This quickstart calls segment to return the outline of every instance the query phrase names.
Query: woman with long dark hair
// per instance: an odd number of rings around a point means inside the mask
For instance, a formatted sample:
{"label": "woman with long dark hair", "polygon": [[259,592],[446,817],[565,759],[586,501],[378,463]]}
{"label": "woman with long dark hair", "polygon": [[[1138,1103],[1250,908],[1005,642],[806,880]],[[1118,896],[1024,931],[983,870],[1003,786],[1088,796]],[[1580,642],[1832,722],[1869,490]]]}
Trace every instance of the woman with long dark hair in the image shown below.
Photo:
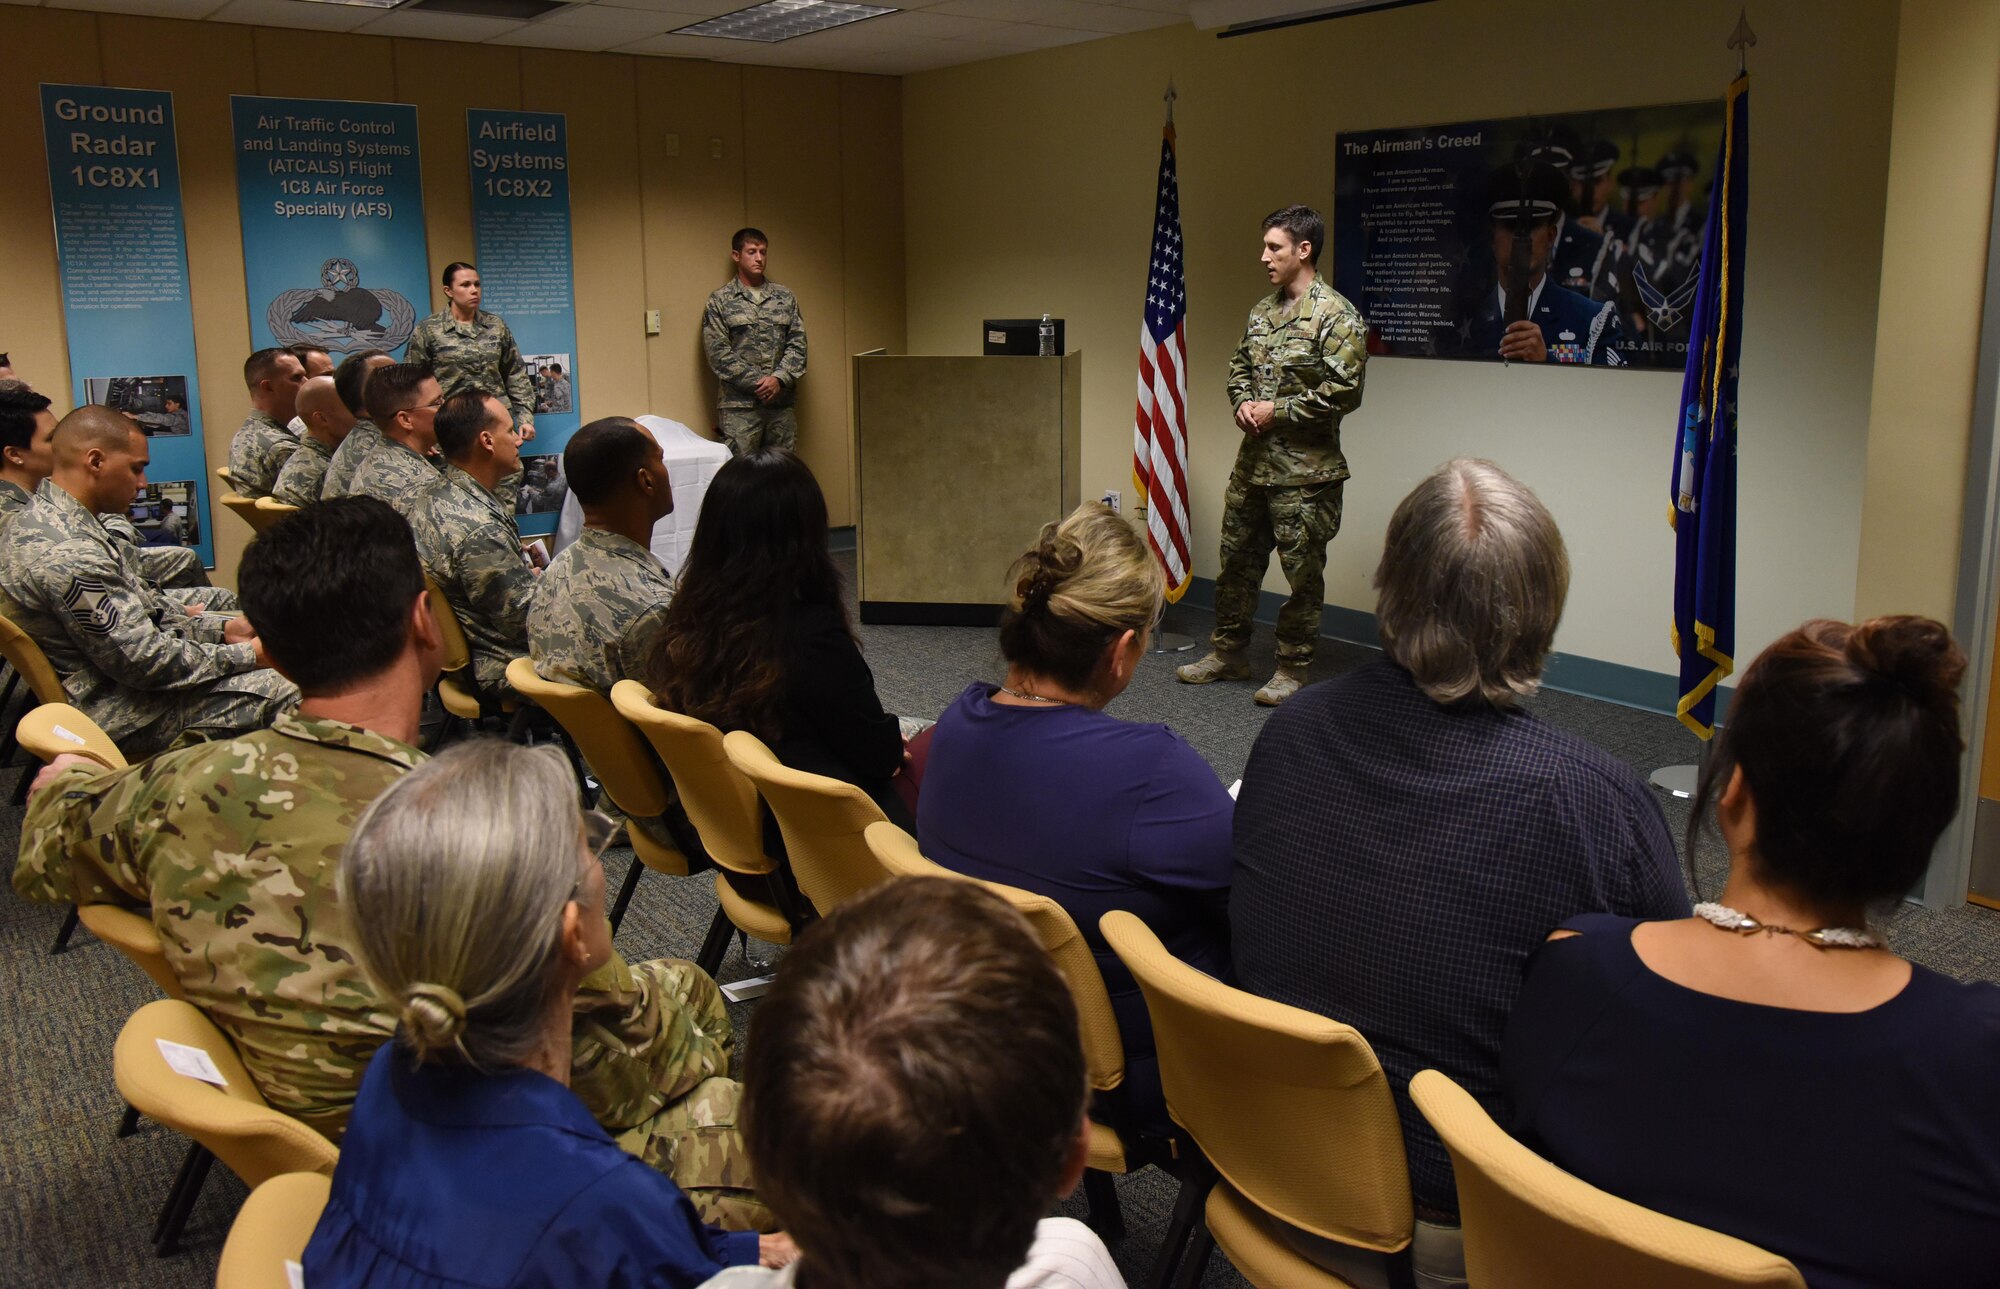
{"label": "woman with long dark hair", "polygon": [[1501,1070],[1520,1138],[1569,1172],[1636,1203],[1742,1238],[1791,1260],[1815,1289],[1993,1283],[2000,1228],[2000,1115],[1991,1102],[2000,1059],[2000,987],[1950,980],[1894,954],[1873,921],[1921,879],[1938,838],[1957,812],[1961,743],[1957,689],[1967,661],[1941,624],[1921,617],[1883,617],[1859,625],[1813,621],[1773,643],[1744,673],[1694,800],[1691,837],[1711,808],[1732,865],[1720,897],[1678,921],[1640,921],[1599,913],[1572,918],[1534,955],[1506,1037]]}
{"label": "woman with long dark hair", "polygon": [[903,763],[904,747],[898,719],[884,710],[848,619],[839,571],[829,551],[827,510],[821,490],[805,463],[788,450],[768,449],[733,458],[719,470],[709,487],[672,604],[647,664],[646,682],[664,707],[729,730],[748,730],[764,740],[786,766],[843,780],[864,789],[894,822],[911,828],[908,811],[890,784]]}

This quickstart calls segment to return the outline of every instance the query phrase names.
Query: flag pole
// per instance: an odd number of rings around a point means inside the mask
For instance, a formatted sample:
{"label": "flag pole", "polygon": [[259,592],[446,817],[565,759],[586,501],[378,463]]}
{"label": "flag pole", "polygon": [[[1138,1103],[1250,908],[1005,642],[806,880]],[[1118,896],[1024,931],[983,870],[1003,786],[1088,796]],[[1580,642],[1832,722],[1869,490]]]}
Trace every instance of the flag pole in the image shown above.
{"label": "flag pole", "polygon": [[[1713,747],[1714,729],[1700,741],[1697,761],[1693,764],[1677,764],[1656,769],[1649,777],[1649,782],[1678,799],[1691,799],[1710,763]],[[1758,38],[1748,22],[1747,5],[1739,10],[1739,18],[1725,46],[1739,54],[1738,79],[1747,77],[1747,50],[1756,44]],[[1694,857],[1691,852],[1686,858],[1688,876],[1692,885],[1694,878]]]}

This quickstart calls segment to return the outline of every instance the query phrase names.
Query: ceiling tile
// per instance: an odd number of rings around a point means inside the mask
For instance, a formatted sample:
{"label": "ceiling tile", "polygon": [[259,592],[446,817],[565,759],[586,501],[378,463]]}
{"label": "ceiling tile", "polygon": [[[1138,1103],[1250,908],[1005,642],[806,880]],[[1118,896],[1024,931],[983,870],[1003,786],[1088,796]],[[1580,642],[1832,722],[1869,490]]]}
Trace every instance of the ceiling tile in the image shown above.
{"label": "ceiling tile", "polygon": [[524,25],[515,20],[456,14],[399,11],[386,14],[358,29],[368,34],[414,38],[482,42],[515,30]]}
{"label": "ceiling tile", "polygon": [[741,43],[721,39],[664,34],[645,38],[617,46],[619,52],[644,53],[697,58],[715,58],[728,53]]}
{"label": "ceiling tile", "polygon": [[1172,15],[1185,20],[1188,16],[1189,0],[1087,0],[1091,3],[1115,3],[1121,6]]}
{"label": "ceiling tile", "polygon": [[486,42],[490,44],[594,52],[606,51],[631,38],[629,34],[598,27],[563,26],[557,27],[546,24],[530,24],[502,34]]}
{"label": "ceiling tile", "polygon": [[204,18],[218,9],[224,0],[55,0],[46,7],[121,13],[149,16],[188,19]]}
{"label": "ceiling tile", "polygon": [[622,43],[638,37],[662,34],[674,27],[700,19],[685,15],[588,3],[566,5],[532,22],[530,29],[562,28],[599,30],[613,35],[623,33],[623,39],[612,43]]}
{"label": "ceiling tile", "polygon": [[1010,50],[1022,50],[1046,48],[1101,39],[1105,33],[1024,23],[996,23],[993,30],[977,35],[957,38],[960,42]]}
{"label": "ceiling tile", "polygon": [[605,0],[606,7],[627,8],[674,14],[685,20],[679,26],[732,12],[747,6],[739,0],[617,0],[612,4]]}
{"label": "ceiling tile", "polygon": [[854,55],[843,60],[842,70],[859,73],[897,76],[951,66],[995,56],[1001,51],[954,41],[935,41],[882,53]]}
{"label": "ceiling tile", "polygon": [[231,0],[210,16],[216,20],[244,24],[337,31],[350,30],[383,15],[380,10],[362,6],[308,2],[304,0]]}
{"label": "ceiling tile", "polygon": [[[1148,15],[1136,10],[1120,10],[1118,6],[1094,5],[1075,0],[947,0],[934,8],[932,12],[1105,33],[1119,33],[1155,25]],[[1131,25],[1136,19],[1140,26]]]}

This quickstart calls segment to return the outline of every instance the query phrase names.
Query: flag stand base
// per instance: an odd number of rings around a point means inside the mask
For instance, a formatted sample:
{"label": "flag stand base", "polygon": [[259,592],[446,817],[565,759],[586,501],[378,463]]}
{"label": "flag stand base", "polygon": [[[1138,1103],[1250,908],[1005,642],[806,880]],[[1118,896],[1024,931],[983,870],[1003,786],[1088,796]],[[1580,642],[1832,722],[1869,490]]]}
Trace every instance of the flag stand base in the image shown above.
{"label": "flag stand base", "polygon": [[1692,764],[1683,764],[1659,768],[1648,777],[1651,784],[1677,798],[1688,799],[1694,795],[1698,781],[1699,767]]}
{"label": "flag stand base", "polygon": [[1152,634],[1152,642],[1148,652],[1152,654],[1176,654],[1191,651],[1201,643],[1203,638],[1190,635],[1172,628],[1176,605],[1168,604],[1164,606],[1160,622]]}

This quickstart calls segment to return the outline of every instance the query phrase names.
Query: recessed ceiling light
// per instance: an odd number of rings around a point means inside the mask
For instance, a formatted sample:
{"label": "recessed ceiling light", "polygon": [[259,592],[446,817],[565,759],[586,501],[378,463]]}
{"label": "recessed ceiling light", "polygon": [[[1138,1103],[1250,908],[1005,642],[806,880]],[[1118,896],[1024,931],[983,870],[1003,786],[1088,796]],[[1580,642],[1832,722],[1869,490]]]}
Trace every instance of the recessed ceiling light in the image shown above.
{"label": "recessed ceiling light", "polygon": [[781,42],[823,30],[898,11],[893,7],[837,2],[833,0],[769,0],[764,3],[673,30],[671,34],[692,35],[769,43]]}

